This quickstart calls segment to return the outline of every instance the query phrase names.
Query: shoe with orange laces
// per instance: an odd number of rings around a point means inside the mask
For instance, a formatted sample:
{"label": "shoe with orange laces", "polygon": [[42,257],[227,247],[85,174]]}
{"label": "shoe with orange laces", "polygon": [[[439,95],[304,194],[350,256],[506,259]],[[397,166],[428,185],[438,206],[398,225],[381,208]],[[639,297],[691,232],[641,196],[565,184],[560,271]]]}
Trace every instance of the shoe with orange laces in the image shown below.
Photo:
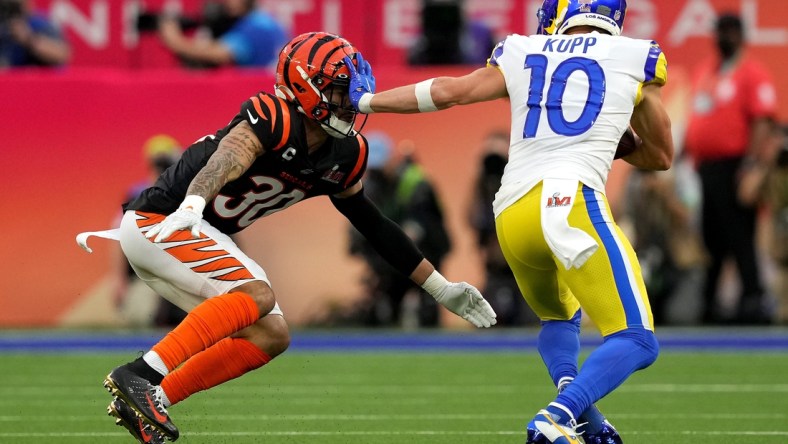
{"label": "shoe with orange laces", "polygon": [[178,439],[179,435],[178,429],[171,421],[167,411],[164,407],[161,400],[161,387],[151,385],[149,381],[137,375],[128,369],[126,364],[115,369],[104,379],[104,387],[114,396],[118,397],[141,416],[142,420],[164,435],[169,440],[174,441]]}
{"label": "shoe with orange laces", "polygon": [[150,425],[146,423],[137,415],[133,409],[120,399],[114,398],[108,407],[108,414],[116,418],[116,425],[125,427],[136,440],[141,444],[165,444],[164,436]]}

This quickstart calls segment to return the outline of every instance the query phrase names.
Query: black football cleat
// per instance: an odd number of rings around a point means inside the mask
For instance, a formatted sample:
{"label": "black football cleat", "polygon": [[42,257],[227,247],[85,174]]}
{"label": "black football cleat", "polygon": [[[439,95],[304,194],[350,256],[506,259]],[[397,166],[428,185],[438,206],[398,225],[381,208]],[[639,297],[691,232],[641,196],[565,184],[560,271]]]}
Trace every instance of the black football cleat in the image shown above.
{"label": "black football cleat", "polygon": [[135,374],[124,365],[114,369],[104,380],[104,387],[114,396],[118,397],[139,415],[143,421],[150,425],[171,441],[178,440],[179,432],[176,426],[171,421],[167,411],[161,403],[161,387],[152,385],[145,379]]}
{"label": "black football cleat", "polygon": [[137,415],[135,411],[124,402],[115,397],[108,407],[108,414],[116,418],[116,425],[125,427],[134,438],[141,444],[165,444],[164,436],[150,425],[146,423]]}

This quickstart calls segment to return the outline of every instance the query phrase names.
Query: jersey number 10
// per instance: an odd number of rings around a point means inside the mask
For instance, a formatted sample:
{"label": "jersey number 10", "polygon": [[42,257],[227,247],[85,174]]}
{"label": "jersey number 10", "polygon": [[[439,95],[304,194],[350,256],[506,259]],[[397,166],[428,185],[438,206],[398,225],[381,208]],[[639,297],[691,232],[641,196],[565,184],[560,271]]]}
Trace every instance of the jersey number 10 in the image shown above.
{"label": "jersey number 10", "polygon": [[[560,63],[553,72],[547,92],[547,99],[544,107],[547,113],[547,118],[551,129],[557,134],[567,136],[577,136],[589,130],[594,123],[601,111],[606,89],[604,72],[598,63],[594,60],[581,57],[572,57]],[[523,133],[523,138],[532,138],[536,135],[542,111],[542,103],[544,96],[548,58],[541,54],[531,54],[526,57],[524,69],[532,69],[527,104],[529,110],[526,117]],[[576,71],[584,72],[588,79],[588,96],[580,116],[575,121],[568,121],[564,116],[562,104],[569,77]]]}

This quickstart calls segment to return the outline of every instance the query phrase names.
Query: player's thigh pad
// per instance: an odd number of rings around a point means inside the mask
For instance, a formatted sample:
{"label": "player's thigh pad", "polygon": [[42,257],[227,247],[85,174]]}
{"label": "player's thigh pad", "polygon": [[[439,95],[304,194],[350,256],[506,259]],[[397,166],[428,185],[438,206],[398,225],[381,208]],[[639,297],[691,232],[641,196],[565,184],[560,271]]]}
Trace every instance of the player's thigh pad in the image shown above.
{"label": "player's thigh pad", "polygon": [[[207,298],[227,293],[237,286],[254,281],[262,281],[270,286],[266,273],[259,265],[240,250],[230,237],[221,232],[203,220],[199,238],[192,238],[189,230],[179,231],[164,241],[157,243],[145,237],[145,233],[156,224],[162,221],[165,216],[159,214],[134,211],[127,211],[122,218],[119,235],[122,249],[138,276],[161,295],[185,310],[189,310]],[[281,314],[278,303],[270,313]]]}

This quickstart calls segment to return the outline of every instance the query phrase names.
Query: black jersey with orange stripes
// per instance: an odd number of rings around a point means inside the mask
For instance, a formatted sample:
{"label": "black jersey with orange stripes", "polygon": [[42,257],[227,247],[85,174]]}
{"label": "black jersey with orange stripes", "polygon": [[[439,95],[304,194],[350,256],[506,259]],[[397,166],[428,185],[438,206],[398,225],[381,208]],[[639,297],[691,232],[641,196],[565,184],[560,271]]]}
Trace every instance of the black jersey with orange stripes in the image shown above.
{"label": "black jersey with orange stripes", "polygon": [[267,93],[261,93],[242,103],[240,111],[226,127],[190,146],[183,154],[180,161],[165,171],[152,187],[148,188],[136,199],[123,205],[125,210],[135,210],[165,214],[173,213],[182,201],[191,182],[218,147],[220,140],[236,125],[245,120],[252,128],[264,147],[264,151],[241,177],[225,185],[214,199],[205,206],[204,219],[226,234],[237,233],[259,218],[286,208],[300,201],[316,196],[338,194],[359,181],[365,170],[368,155],[366,140],[360,135],[342,139],[329,137],[323,145],[312,153],[308,152],[304,119],[308,118],[297,111],[293,104]]}

